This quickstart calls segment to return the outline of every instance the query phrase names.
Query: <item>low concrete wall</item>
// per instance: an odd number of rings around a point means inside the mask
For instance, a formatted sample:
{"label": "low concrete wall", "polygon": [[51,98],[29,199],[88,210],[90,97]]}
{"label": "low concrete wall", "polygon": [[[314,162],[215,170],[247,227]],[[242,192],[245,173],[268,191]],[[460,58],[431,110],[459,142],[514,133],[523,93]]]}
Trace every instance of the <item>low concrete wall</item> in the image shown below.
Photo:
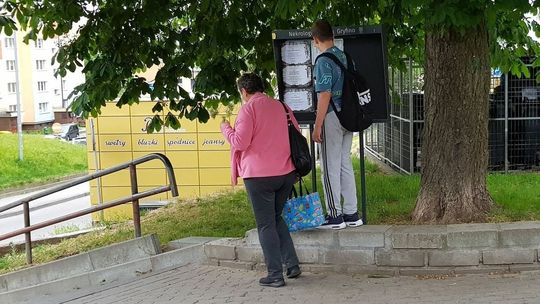
{"label": "low concrete wall", "polygon": [[[291,234],[301,263],[309,269],[333,269],[337,271],[413,274],[446,273],[468,273],[501,271],[540,270],[539,256],[540,242],[540,222],[519,222],[495,224],[468,224],[432,226],[366,226],[355,228],[348,228],[340,231],[314,230]],[[220,264],[250,269],[260,267],[264,260],[260,247],[256,230],[247,231],[245,239],[229,239],[205,244],[205,252],[211,264]]]}
{"label": "low concrete wall", "polygon": [[171,248],[178,244],[181,248],[163,253],[159,252],[160,247],[155,234],[145,237],[106,247],[86,253],[16,272],[0,276],[0,282],[2,286],[0,292],[0,303],[37,303],[35,299],[39,299],[39,303],[57,303],[77,298],[92,291],[101,289],[105,286],[113,286],[134,280],[140,277],[190,264],[202,264],[206,259],[202,244],[211,239],[207,238],[188,238],[176,241]]}
{"label": "low concrete wall", "polygon": [[113,266],[155,255],[161,252],[157,236],[154,234],[131,240],[72,256],[49,263],[28,268],[14,272],[0,275],[0,292],[5,292],[33,286],[61,279],[89,273]]}

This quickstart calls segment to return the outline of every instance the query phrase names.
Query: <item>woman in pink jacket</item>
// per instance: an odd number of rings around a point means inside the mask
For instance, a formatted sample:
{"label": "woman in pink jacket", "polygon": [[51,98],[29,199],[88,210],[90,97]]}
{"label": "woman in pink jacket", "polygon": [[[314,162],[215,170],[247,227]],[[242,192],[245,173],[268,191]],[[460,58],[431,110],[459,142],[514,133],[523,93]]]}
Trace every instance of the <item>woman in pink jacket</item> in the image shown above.
{"label": "woman in pink jacket", "polygon": [[[285,285],[282,262],[287,266],[286,274],[288,278],[296,278],[301,274],[298,258],[287,226],[281,216],[284,205],[291,191],[296,179],[295,169],[291,157],[286,114],[280,101],[271,98],[263,93],[263,83],[260,77],[253,73],[243,74],[236,83],[243,102],[233,129],[228,122],[221,123],[221,130],[231,147],[231,162],[232,182],[236,185],[238,176],[242,177],[254,211],[259,238],[267,266],[268,273],[267,277],[261,278],[259,282],[262,286],[280,287]],[[294,125],[299,128],[295,118],[291,115]]]}

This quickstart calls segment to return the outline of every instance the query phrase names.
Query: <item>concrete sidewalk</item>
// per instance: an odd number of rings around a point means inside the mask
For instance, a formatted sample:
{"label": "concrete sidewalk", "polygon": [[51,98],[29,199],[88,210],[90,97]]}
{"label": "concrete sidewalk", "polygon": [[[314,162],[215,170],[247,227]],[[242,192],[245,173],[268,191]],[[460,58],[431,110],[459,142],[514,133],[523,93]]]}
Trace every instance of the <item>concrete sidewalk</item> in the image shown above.
{"label": "concrete sidewalk", "polygon": [[143,304],[174,303],[190,304],[221,303],[249,304],[306,303],[312,304],[323,303],[387,303],[391,304],[414,303],[461,303],[465,304],[476,303],[540,303],[540,272],[530,272],[518,274],[502,274],[469,275],[453,277],[438,276],[428,277],[407,277],[369,278],[365,275],[350,275],[330,273],[305,273],[300,278],[287,281],[287,286],[280,288],[259,287],[257,280],[265,273],[220,267],[188,265],[159,274],[150,276],[122,285],[97,291],[88,291],[92,294],[64,303],[76,304],[87,303],[99,304],[114,303],[139,303]]}

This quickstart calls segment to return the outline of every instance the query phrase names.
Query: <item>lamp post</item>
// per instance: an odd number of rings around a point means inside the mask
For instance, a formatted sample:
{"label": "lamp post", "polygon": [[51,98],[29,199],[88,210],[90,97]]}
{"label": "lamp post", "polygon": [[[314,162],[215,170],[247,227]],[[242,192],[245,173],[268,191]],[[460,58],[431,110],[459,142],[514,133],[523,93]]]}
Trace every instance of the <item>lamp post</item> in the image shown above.
{"label": "lamp post", "polygon": [[15,66],[16,88],[17,112],[17,129],[18,137],[19,159],[21,162],[24,158],[23,140],[22,127],[22,120],[21,107],[20,94],[19,71],[18,58],[17,37],[17,33],[18,32],[14,31],[14,36],[15,44],[14,42],[15,62]]}

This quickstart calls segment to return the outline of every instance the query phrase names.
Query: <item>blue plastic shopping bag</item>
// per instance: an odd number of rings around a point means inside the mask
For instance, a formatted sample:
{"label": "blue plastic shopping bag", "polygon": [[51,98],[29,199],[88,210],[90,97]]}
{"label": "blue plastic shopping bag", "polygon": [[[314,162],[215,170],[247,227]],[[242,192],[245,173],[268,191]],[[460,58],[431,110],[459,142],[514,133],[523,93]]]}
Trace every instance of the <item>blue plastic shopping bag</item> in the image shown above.
{"label": "blue plastic shopping bag", "polygon": [[306,188],[306,194],[298,196],[295,188],[293,186],[293,190],[291,196],[285,204],[282,215],[288,227],[291,232],[315,228],[323,224],[325,220],[324,217],[320,198],[318,193],[309,193]]}

